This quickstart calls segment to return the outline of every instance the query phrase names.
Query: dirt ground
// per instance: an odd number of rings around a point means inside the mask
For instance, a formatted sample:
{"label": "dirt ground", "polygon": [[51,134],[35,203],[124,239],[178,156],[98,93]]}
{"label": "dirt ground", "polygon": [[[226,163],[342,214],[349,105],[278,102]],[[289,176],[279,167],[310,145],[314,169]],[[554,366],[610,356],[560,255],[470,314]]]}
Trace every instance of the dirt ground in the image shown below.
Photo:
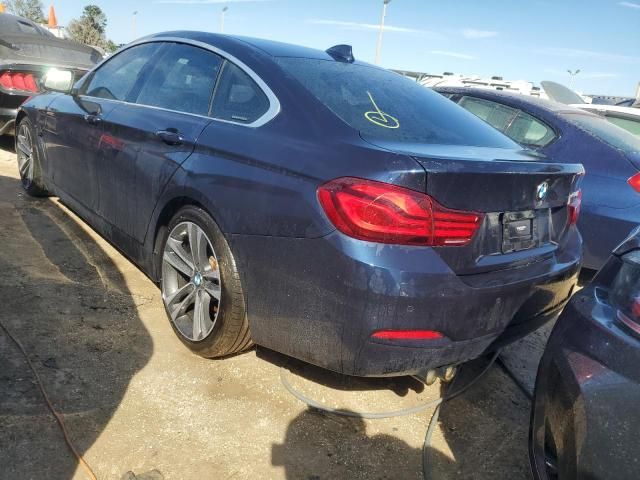
{"label": "dirt ground", "polygon": [[[410,407],[439,397],[441,385],[425,388],[410,378],[366,380],[342,377],[291,360],[260,348],[225,360],[206,360],[193,355],[177,340],[166,318],[157,287],[119,253],[55,199],[33,199],[22,194],[10,140],[4,139],[0,146],[0,319],[25,346],[57,410],[62,413],[75,446],[101,479],[121,479],[129,470],[138,475],[155,470],[157,479],[422,479],[422,445],[432,408],[410,416],[381,420],[364,420],[326,415],[307,408],[283,388],[280,378],[282,371],[296,388],[327,405],[358,411],[384,411]],[[494,366],[480,383],[443,407],[432,447],[428,453],[435,479],[530,479],[527,452],[529,402],[502,370]],[[19,350],[0,329],[0,479],[82,479],[87,478],[64,443],[61,432],[49,411]],[[529,337],[507,351],[506,360],[524,382],[531,386],[545,334]],[[467,370],[479,370],[481,361]]]}

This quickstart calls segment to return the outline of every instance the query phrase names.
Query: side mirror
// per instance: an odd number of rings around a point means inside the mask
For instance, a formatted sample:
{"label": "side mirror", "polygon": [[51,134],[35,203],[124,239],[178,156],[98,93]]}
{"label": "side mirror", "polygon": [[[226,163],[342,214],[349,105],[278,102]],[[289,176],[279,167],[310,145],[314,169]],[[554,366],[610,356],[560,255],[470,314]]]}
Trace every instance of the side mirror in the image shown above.
{"label": "side mirror", "polygon": [[65,93],[69,93],[72,89],[74,81],[74,77],[73,72],[66,70],[51,69],[45,74],[44,78],[43,85],[46,90]]}

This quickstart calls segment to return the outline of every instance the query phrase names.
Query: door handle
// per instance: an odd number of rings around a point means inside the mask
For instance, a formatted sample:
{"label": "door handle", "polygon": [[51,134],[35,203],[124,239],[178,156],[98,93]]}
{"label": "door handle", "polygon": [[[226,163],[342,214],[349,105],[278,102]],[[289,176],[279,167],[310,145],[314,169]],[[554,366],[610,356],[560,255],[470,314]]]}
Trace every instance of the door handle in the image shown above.
{"label": "door handle", "polygon": [[176,129],[170,128],[168,129],[156,131],[156,136],[160,139],[165,143],[169,145],[180,145],[184,142],[184,138]]}
{"label": "door handle", "polygon": [[102,122],[102,118],[97,114],[86,114],[85,116],[84,114],[84,119],[88,124],[93,125],[98,125]]}

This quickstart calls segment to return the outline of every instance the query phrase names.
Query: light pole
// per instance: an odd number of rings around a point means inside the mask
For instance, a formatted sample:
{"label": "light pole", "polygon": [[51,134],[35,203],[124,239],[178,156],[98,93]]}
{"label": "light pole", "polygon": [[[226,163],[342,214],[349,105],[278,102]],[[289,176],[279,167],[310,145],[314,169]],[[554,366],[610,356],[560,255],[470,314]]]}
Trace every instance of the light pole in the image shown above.
{"label": "light pole", "polygon": [[138,12],[139,11],[134,11],[132,14],[132,27],[133,39],[135,40],[137,36],[136,31],[136,19]]}
{"label": "light pole", "polygon": [[383,7],[382,14],[378,36],[376,50],[374,63],[377,65],[379,63],[381,51],[385,20],[386,14],[387,6],[392,0],[383,0]]}
{"label": "light pole", "polygon": [[224,6],[221,11],[220,16],[219,27],[220,33],[224,33],[224,25],[225,15],[228,9],[228,6]]}
{"label": "light pole", "polygon": [[581,69],[577,69],[573,71],[571,70],[567,70],[568,74],[570,75],[570,79],[569,88],[573,90],[574,80],[575,76],[576,76],[580,73]]}

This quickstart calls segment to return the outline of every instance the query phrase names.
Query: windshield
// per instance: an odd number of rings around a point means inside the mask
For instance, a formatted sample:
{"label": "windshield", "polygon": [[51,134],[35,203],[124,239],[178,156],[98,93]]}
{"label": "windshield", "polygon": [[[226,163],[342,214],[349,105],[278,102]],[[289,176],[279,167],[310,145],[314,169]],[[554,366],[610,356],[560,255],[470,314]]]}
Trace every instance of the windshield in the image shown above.
{"label": "windshield", "polygon": [[562,115],[565,119],[608,144],[626,153],[636,153],[640,152],[640,139],[627,131],[611,123],[603,118],[593,115],[589,115],[577,113],[564,113]]}
{"label": "windshield", "polygon": [[295,78],[338,117],[365,137],[404,143],[419,143],[517,149],[521,148],[507,137],[443,96],[400,75],[383,69],[365,65],[326,60],[281,57],[277,61],[287,73]]}

